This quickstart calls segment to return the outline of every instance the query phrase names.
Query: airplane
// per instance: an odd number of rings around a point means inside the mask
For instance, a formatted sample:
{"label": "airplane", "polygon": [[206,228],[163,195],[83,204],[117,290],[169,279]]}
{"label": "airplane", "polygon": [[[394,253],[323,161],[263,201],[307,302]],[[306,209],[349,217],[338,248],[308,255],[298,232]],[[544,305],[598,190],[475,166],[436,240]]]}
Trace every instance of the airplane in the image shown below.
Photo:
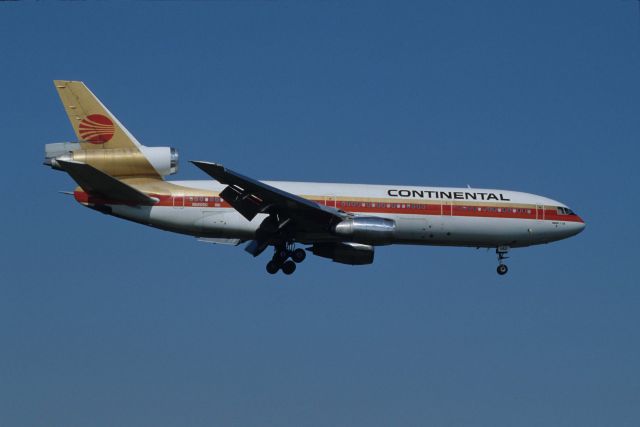
{"label": "airplane", "polygon": [[510,249],[558,241],[579,234],[585,227],[584,221],[565,204],[545,197],[521,192],[491,189],[453,188],[407,185],[374,185],[256,180],[217,163],[198,161],[190,162],[209,176],[208,180],[168,181],[164,178],[178,172],[178,151],[172,147],[150,147],[142,145],[81,81],[54,80],[54,84],[77,137],[77,141],[46,144],[44,164],[67,173],[79,186],[71,193],[80,204],[102,213],[160,229],[197,237],[204,242],[237,246],[246,243],[245,250],[255,257],[273,246],[273,255],[266,265],[267,273],[291,275],[308,253],[347,265],[365,265],[373,263],[375,246],[399,244],[453,246],[495,249],[498,260],[497,274],[504,275],[508,270],[505,260]]}

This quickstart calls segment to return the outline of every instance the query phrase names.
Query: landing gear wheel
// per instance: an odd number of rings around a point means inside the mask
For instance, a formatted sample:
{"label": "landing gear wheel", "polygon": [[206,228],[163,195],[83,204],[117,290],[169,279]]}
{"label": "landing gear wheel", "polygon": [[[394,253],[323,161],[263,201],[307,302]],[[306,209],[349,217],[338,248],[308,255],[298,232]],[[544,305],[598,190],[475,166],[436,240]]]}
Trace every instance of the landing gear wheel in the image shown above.
{"label": "landing gear wheel", "polygon": [[296,265],[293,261],[289,260],[283,264],[281,268],[282,268],[283,273],[287,275],[291,275],[296,269]]}
{"label": "landing gear wheel", "polygon": [[496,252],[498,259],[499,264],[497,268],[497,273],[500,275],[504,275],[508,272],[508,268],[504,263],[503,265],[503,260],[507,259],[508,258],[507,254],[511,248],[507,245],[501,245],[496,248]]}
{"label": "landing gear wheel", "polygon": [[293,251],[291,255],[292,260],[296,263],[301,263],[306,257],[306,252],[302,249],[298,248]]}
{"label": "landing gear wheel", "polygon": [[274,260],[279,261],[281,264],[285,262],[289,256],[289,252],[287,250],[283,249],[279,250],[277,250],[274,256]]}
{"label": "landing gear wheel", "polygon": [[266,266],[266,269],[269,274],[273,274],[277,273],[280,268],[280,265],[275,261],[272,260],[268,262]]}

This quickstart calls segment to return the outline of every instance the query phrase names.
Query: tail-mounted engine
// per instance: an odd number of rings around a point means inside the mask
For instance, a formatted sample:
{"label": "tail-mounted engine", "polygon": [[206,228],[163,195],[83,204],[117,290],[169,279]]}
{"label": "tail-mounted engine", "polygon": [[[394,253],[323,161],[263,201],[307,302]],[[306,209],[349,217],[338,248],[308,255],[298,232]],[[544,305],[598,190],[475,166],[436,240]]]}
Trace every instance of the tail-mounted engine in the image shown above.
{"label": "tail-mounted engine", "polygon": [[178,169],[179,156],[177,150],[172,147],[156,147],[124,148],[98,149],[81,149],[80,143],[54,143],[45,145],[45,164],[55,169],[61,170],[56,159],[81,162],[92,166],[112,176],[135,176],[156,175],[165,176],[175,174]]}

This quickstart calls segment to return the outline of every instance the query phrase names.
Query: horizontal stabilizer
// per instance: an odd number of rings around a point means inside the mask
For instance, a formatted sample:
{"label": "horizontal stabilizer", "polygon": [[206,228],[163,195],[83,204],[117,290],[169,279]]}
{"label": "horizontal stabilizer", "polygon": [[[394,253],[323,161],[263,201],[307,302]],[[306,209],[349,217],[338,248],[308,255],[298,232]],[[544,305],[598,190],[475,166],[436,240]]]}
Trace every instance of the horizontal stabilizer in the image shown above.
{"label": "horizontal stabilizer", "polygon": [[57,160],[61,168],[71,176],[85,192],[93,196],[99,197],[103,199],[135,204],[148,205],[154,205],[158,200],[145,194],[125,183],[87,164],[75,161]]}

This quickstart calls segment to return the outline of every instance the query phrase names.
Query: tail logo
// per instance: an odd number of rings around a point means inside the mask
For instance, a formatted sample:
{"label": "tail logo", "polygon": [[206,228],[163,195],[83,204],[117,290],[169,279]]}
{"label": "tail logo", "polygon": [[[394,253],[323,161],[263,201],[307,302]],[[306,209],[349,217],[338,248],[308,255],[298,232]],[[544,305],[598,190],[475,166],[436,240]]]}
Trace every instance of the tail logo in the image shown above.
{"label": "tail logo", "polygon": [[85,141],[94,144],[103,144],[109,141],[113,137],[115,130],[114,124],[108,117],[98,114],[92,114],[85,117],[79,124],[79,133],[81,138]]}

